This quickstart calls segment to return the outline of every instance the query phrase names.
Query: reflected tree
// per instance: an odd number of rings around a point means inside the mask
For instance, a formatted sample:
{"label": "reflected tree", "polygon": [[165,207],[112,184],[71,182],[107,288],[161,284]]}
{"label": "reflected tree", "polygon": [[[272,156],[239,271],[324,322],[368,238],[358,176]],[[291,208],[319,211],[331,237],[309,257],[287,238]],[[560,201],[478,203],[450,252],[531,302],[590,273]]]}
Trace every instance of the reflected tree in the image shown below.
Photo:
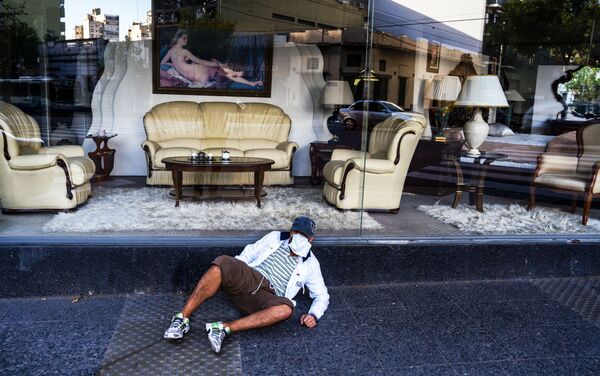
{"label": "reflected tree", "polygon": [[598,45],[600,23],[598,25],[599,6],[597,0],[507,0],[502,7],[502,12],[498,13],[496,22],[487,25],[488,49],[495,51],[499,54],[504,46],[509,46],[518,54],[528,57],[534,57],[538,54],[544,54],[548,56],[557,64],[598,65],[600,61],[600,49]]}
{"label": "reflected tree", "polygon": [[7,78],[15,78],[25,74],[32,74],[32,67],[37,67],[39,56],[39,46],[41,42],[34,28],[19,19],[19,16],[24,14],[24,3],[17,5],[13,5],[3,2],[0,7],[0,77]]}
{"label": "reflected tree", "polygon": [[503,61],[510,55],[511,65],[521,65],[525,67],[533,63],[564,65],[573,65],[577,67],[568,71],[565,75],[552,83],[552,90],[556,99],[563,105],[563,110],[559,114],[561,118],[566,118],[568,111],[568,106],[564,99],[558,92],[559,85],[569,82],[575,73],[585,66],[600,66],[600,48],[598,44],[600,37],[600,6],[597,0],[508,0],[502,4],[501,11],[495,13],[494,21],[486,25],[484,52],[491,56],[500,56],[500,64],[507,64]]}

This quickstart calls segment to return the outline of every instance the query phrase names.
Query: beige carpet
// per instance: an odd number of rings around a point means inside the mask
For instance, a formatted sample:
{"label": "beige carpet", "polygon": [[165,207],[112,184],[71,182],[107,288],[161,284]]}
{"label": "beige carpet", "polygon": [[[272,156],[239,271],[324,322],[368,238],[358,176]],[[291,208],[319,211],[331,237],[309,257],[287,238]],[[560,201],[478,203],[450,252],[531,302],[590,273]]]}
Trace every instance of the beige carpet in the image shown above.
{"label": "beige carpet", "polygon": [[71,213],[58,213],[42,227],[44,232],[75,232],[79,233],[94,232],[173,230],[284,230],[289,228],[294,218],[301,215],[306,215],[314,219],[317,224],[317,230],[348,230],[359,229],[362,215],[362,228],[375,230],[384,227],[366,213],[350,212],[342,212],[327,204],[321,196],[321,191],[317,189],[297,188],[266,188],[267,196],[262,198],[262,208],[257,208],[255,201],[182,201],[179,208],[174,207],[174,198],[169,195],[170,188],[161,188],[146,187],[142,188],[96,188],[88,203]]}

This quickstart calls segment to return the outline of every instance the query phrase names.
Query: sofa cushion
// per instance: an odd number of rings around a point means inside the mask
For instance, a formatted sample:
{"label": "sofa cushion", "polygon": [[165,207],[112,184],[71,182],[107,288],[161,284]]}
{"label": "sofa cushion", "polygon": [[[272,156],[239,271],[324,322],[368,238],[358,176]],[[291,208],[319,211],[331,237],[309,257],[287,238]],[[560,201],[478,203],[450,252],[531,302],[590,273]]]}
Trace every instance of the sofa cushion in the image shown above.
{"label": "sofa cushion", "polygon": [[274,141],[263,139],[259,139],[253,138],[251,139],[243,139],[239,140],[239,149],[245,151],[253,149],[277,149],[278,143]]}
{"label": "sofa cushion", "polygon": [[289,168],[289,162],[288,157],[285,151],[280,150],[276,149],[253,149],[249,150],[246,150],[244,154],[246,157],[263,158],[273,160],[275,163],[271,165],[271,169],[284,169]]}
{"label": "sofa cushion", "polygon": [[499,123],[491,123],[493,124],[489,124],[489,128],[488,135],[494,137],[502,137],[507,136],[514,135],[514,132],[507,126],[503,124]]}
{"label": "sofa cushion", "polygon": [[222,150],[224,149],[230,152],[230,156],[233,157],[242,157],[244,156],[244,152],[238,149],[232,148],[209,148],[207,149],[203,149],[202,151],[207,154],[211,153],[213,156],[220,157],[222,153]]}
{"label": "sofa cushion", "polygon": [[341,183],[343,171],[343,167],[346,161],[335,160],[327,162],[325,166],[324,165],[323,176],[327,182],[334,186],[339,187]]}
{"label": "sofa cushion", "polygon": [[70,157],[66,158],[68,162],[71,175],[71,180],[74,185],[78,186],[82,185],[86,183],[94,176],[95,172],[95,165],[93,161],[89,158],[82,156],[80,157]]}
{"label": "sofa cushion", "polygon": [[[535,179],[535,183],[556,188],[572,191],[585,192],[586,187],[590,180],[590,176],[586,175],[560,174],[541,174]],[[596,184],[596,185],[592,193],[596,193],[600,192],[600,185]]]}
{"label": "sofa cushion", "polygon": [[86,155],[82,146],[76,145],[62,145],[58,146],[42,147],[39,153],[42,154],[61,154],[66,157],[78,157]]}
{"label": "sofa cushion", "polygon": [[203,140],[204,145],[203,148],[206,149],[219,149],[219,150],[224,148],[229,150],[230,149],[234,149],[241,150],[239,146],[239,140],[230,138],[208,138]]}
{"label": "sofa cushion", "polygon": [[158,142],[161,148],[174,148],[178,147],[187,148],[192,148],[198,150],[200,150],[206,147],[203,139],[185,138],[178,138],[176,139],[167,140]]}
{"label": "sofa cushion", "polygon": [[162,148],[157,151],[155,155],[154,163],[154,167],[159,168],[165,168],[165,164],[162,161],[162,159],[170,157],[186,156],[190,156],[192,152],[198,152],[199,150],[194,148],[178,147],[172,147],[170,148]]}

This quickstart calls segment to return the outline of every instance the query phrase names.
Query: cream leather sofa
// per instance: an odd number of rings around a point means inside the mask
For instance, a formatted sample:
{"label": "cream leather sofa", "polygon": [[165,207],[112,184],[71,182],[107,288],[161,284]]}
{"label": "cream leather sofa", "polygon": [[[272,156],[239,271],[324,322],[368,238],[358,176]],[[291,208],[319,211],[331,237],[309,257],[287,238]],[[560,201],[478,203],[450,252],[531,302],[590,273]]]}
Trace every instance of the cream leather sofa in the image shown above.
{"label": "cream leather sofa", "polygon": [[[396,213],[399,209],[406,175],[416,147],[425,127],[425,118],[419,114],[409,113],[401,113],[392,116],[375,126],[371,132],[368,148],[368,152],[352,150],[337,149],[333,151],[332,160],[325,165],[323,173],[325,180],[323,195],[326,200],[340,209],[388,210]],[[364,185],[364,202],[363,199],[363,183]]]}
{"label": "cream leather sofa", "polygon": [[90,180],[95,172],[95,166],[92,160],[84,155],[83,147],[73,145],[49,147],[43,147],[38,124],[33,118],[11,104],[0,102],[0,183],[0,205],[4,214],[15,211],[48,209],[55,210],[71,209],[86,201],[90,194]]}
{"label": "cream leather sofa", "polygon": [[[148,139],[141,144],[146,154],[148,169],[146,184],[151,185],[173,185],[171,172],[166,170],[161,159],[176,156],[189,156],[194,150],[220,156],[222,149],[227,149],[233,157],[259,157],[274,160],[271,170],[265,173],[264,185],[293,185],[292,166],[293,156],[298,147],[297,143],[288,141],[291,124],[289,116],[279,107],[263,103],[198,102],[176,101],[155,105],[144,117],[144,126]],[[183,172],[183,185],[201,184],[206,185],[238,185],[253,184],[253,173],[193,173]]]}

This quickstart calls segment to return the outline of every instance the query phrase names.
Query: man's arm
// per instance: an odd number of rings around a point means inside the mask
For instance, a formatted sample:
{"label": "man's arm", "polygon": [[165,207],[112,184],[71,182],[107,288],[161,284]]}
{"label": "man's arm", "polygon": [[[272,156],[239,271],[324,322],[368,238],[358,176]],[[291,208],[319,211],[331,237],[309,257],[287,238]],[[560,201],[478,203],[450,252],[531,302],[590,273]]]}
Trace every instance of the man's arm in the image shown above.
{"label": "man's arm", "polygon": [[[329,295],[322,276],[320,265],[317,260],[313,258],[310,272],[309,277],[306,281],[306,286],[309,291],[309,295],[313,300],[310,308],[308,314],[313,316],[316,320],[320,319],[326,310],[329,304]],[[303,319],[300,323],[304,323]]]}
{"label": "man's arm", "polygon": [[160,64],[163,65],[161,64],[166,64],[171,57],[171,49],[169,49],[169,50],[162,60]]}
{"label": "man's arm", "polygon": [[185,57],[189,60],[197,64],[200,64],[208,66],[213,67],[219,68],[220,64],[219,62],[205,60],[197,57],[193,54],[191,52],[187,51]]}

